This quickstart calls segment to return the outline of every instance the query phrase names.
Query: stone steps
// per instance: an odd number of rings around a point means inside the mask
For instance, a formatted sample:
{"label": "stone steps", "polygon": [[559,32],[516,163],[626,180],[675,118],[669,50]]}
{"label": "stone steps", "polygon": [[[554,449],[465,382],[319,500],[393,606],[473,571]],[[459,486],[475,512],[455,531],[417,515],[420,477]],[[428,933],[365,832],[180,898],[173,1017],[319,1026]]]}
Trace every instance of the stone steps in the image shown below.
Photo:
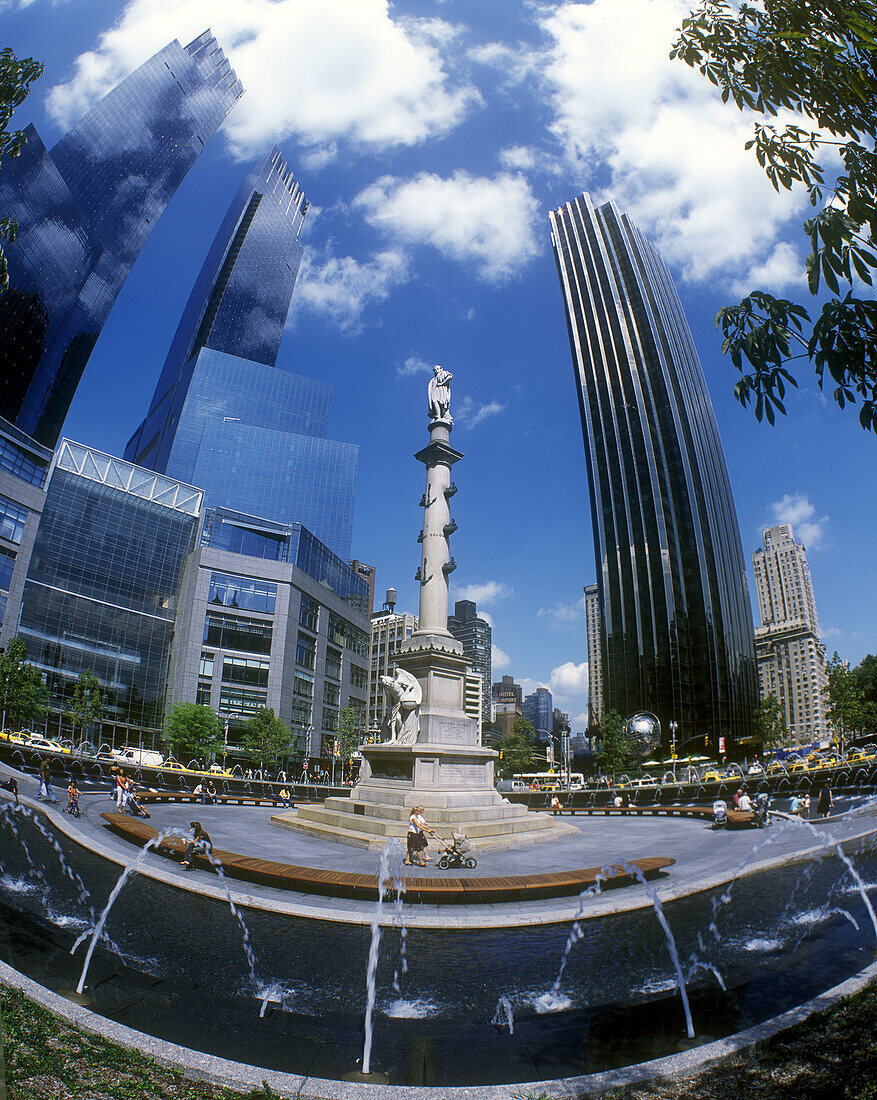
{"label": "stone steps", "polygon": [[[408,829],[408,814],[403,817],[386,815],[379,816],[362,814],[319,806],[304,806],[297,810],[297,821],[315,822],[346,831],[386,836],[393,835],[398,836],[406,834]],[[458,821],[444,822],[430,820],[430,824],[441,836],[449,836],[455,824],[463,825],[466,835],[472,840],[511,834],[523,831],[531,832],[551,828],[554,823],[553,819],[546,815],[534,813],[512,818],[501,817],[462,821],[462,813]]]}
{"label": "stone steps", "polygon": [[[364,820],[362,815],[351,815],[345,820],[323,820],[313,813],[315,807],[303,807],[296,810],[273,816],[270,821],[277,826],[290,829],[323,839],[371,850],[382,850],[390,837],[395,837],[404,845],[407,832],[407,821],[398,823],[387,822],[384,832],[368,831],[362,828]],[[474,836],[468,827],[467,834],[474,852],[505,849],[578,835],[578,830],[574,826],[559,824],[549,817],[546,824],[538,820],[545,815],[530,814],[526,822],[521,822],[516,829],[505,832],[498,831],[485,835]],[[435,849],[436,842],[429,837],[431,846]]]}
{"label": "stone steps", "polygon": [[[527,817],[529,813],[525,805],[499,802],[479,807],[431,807],[427,809],[425,815],[431,824],[452,827],[463,822],[507,820],[519,820]],[[322,804],[322,809],[341,814],[356,813],[357,817],[376,818],[407,823],[410,815],[410,808],[400,805],[364,802],[345,797],[329,797]]]}

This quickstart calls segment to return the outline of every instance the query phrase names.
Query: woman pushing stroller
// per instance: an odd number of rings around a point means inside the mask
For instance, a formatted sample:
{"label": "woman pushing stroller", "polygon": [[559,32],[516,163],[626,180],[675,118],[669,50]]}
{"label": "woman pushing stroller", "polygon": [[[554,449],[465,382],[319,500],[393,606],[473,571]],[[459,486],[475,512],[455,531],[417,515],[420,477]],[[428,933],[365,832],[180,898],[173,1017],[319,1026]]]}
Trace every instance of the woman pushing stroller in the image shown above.
{"label": "woman pushing stroller", "polygon": [[430,830],[424,816],[424,808],[420,806],[414,806],[411,811],[407,836],[407,851],[405,865],[412,865],[412,861],[423,867],[432,860],[426,855],[427,843],[425,833]]}

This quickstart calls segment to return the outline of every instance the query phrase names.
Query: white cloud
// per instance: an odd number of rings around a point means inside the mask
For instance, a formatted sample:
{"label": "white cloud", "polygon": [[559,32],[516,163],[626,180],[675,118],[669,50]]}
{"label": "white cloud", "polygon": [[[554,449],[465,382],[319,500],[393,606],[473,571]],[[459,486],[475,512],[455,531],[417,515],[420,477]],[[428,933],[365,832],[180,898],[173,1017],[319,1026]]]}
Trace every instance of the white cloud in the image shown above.
{"label": "white cloud", "polygon": [[533,693],[538,688],[548,688],[549,684],[526,677],[518,681],[522,690],[522,696],[525,697]]}
{"label": "white cloud", "polygon": [[512,589],[503,583],[491,580],[480,584],[471,584],[460,589],[455,594],[455,599],[462,600],[472,600],[476,605],[492,603],[499,599],[508,598],[512,593]]}
{"label": "white cloud", "polygon": [[438,19],[393,19],[388,0],[129,0],[115,26],[102,35],[93,50],[79,56],[71,80],[52,89],[49,104],[53,117],[65,127],[79,118],[90,105],[145,59],[176,37],[184,44],[210,26],[247,90],[230,117],[225,130],[234,153],[242,158],[256,155],[271,143],[293,137],[316,154],[325,156],[333,142],[347,141],[376,151],[401,145],[413,145],[453,129],[480,98],[472,86],[450,80],[441,55],[456,36],[456,29]]}
{"label": "white cloud", "polygon": [[804,205],[806,197],[775,193],[745,143],[751,136],[751,120],[732,107],[723,105],[714,87],[701,74],[668,57],[682,19],[689,13],[689,0],[595,0],[591,3],[566,3],[543,11],[539,21],[550,43],[541,65],[541,76],[554,110],[553,133],[582,182],[603,190],[591,194],[596,202],[612,198],[636,220],[669,262],[681,268],[685,280],[750,287],[752,279],[777,290],[801,279],[790,248],[776,248],[785,222]]}
{"label": "white cloud", "polygon": [[511,663],[511,658],[495,644],[491,646],[491,662],[492,672],[495,673],[509,667]]}
{"label": "white cloud", "polygon": [[554,669],[551,674],[549,686],[553,694],[566,699],[571,696],[586,695],[588,690],[588,665],[587,661],[577,664],[572,661],[567,661]]}
{"label": "white cloud", "polygon": [[423,373],[432,373],[433,365],[417,356],[409,356],[401,366],[396,366],[396,375],[399,377],[408,377]]}
{"label": "white cloud", "polygon": [[500,164],[506,169],[518,171],[525,171],[533,169],[536,165],[537,159],[533,150],[529,147],[517,145],[501,149],[499,155]]}
{"label": "white cloud", "polygon": [[827,516],[816,516],[816,509],[807,496],[800,492],[787,494],[770,505],[774,523],[779,524],[790,524],[793,528],[796,538],[807,547],[814,548],[822,542],[828,520]]}
{"label": "white cloud", "polygon": [[467,395],[459,403],[453,411],[454,420],[456,425],[470,431],[484,420],[492,416],[497,415],[505,410],[506,406],[495,401],[480,405]]}
{"label": "white cloud", "polygon": [[393,287],[405,282],[409,277],[408,258],[398,250],[387,250],[362,263],[351,257],[338,257],[328,254],[319,259],[307,251],[298,278],[290,312],[290,321],[293,325],[300,314],[312,313],[330,321],[344,332],[355,332],[360,328],[362,315],[367,306],[385,300]]}
{"label": "white cloud", "polygon": [[576,600],[569,603],[559,602],[550,608],[542,608],[537,612],[537,616],[549,619],[554,625],[563,626],[582,621],[584,617],[584,595]]}
{"label": "white cloud", "polygon": [[539,253],[540,247],[536,229],[541,212],[538,202],[524,176],[502,173],[491,178],[475,177],[464,171],[457,171],[450,179],[424,172],[411,179],[384,176],[363,190],[355,199],[355,205],[363,211],[368,222],[404,244],[431,244],[445,257],[474,265],[479,278],[491,283],[503,283]]}
{"label": "white cloud", "polygon": [[491,628],[491,631],[494,627],[494,621],[491,615],[487,612],[480,608],[478,608],[477,612],[478,616],[486,622]]}

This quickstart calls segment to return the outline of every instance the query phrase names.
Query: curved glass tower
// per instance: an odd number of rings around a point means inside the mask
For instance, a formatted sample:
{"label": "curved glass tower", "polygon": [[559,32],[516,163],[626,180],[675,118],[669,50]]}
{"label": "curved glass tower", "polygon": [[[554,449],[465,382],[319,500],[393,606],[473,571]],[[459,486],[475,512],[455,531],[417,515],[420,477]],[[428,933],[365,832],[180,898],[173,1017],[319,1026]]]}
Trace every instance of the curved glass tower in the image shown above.
{"label": "curved glass tower", "polygon": [[744,560],[730,484],[715,419],[694,344],[674,284],[662,260],[634,224],[611,203],[595,208],[585,194],[550,214],[552,237],[565,303],[577,385],[587,461],[600,603],[604,710],[616,709],[624,718],[645,709],[659,716],[666,741],[671,720],[677,722],[676,745],[698,738],[717,753],[724,737],[724,752],[751,736],[752,711],[757,699],[753,627]]}
{"label": "curved glass tower", "polygon": [[199,155],[244,90],[212,34],[206,31],[184,48],[175,40],[149,59],[94,105],[49,152],[32,126],[27,127],[27,142],[20,156],[4,162],[0,180],[0,209],[19,224],[16,240],[6,246],[11,287],[0,299],[0,415],[48,446],[55,444],[89,356],[129,272],[159,217]]}

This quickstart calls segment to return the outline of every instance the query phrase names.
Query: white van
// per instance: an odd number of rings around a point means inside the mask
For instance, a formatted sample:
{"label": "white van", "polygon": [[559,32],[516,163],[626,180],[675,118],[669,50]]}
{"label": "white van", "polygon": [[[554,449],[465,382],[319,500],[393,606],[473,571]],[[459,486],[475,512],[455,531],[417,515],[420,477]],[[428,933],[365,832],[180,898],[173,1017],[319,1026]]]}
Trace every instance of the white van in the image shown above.
{"label": "white van", "polygon": [[159,767],[163,764],[164,758],[160,753],[150,750],[134,748],[125,746],[112,750],[111,754],[113,759],[123,764],[136,766]]}

